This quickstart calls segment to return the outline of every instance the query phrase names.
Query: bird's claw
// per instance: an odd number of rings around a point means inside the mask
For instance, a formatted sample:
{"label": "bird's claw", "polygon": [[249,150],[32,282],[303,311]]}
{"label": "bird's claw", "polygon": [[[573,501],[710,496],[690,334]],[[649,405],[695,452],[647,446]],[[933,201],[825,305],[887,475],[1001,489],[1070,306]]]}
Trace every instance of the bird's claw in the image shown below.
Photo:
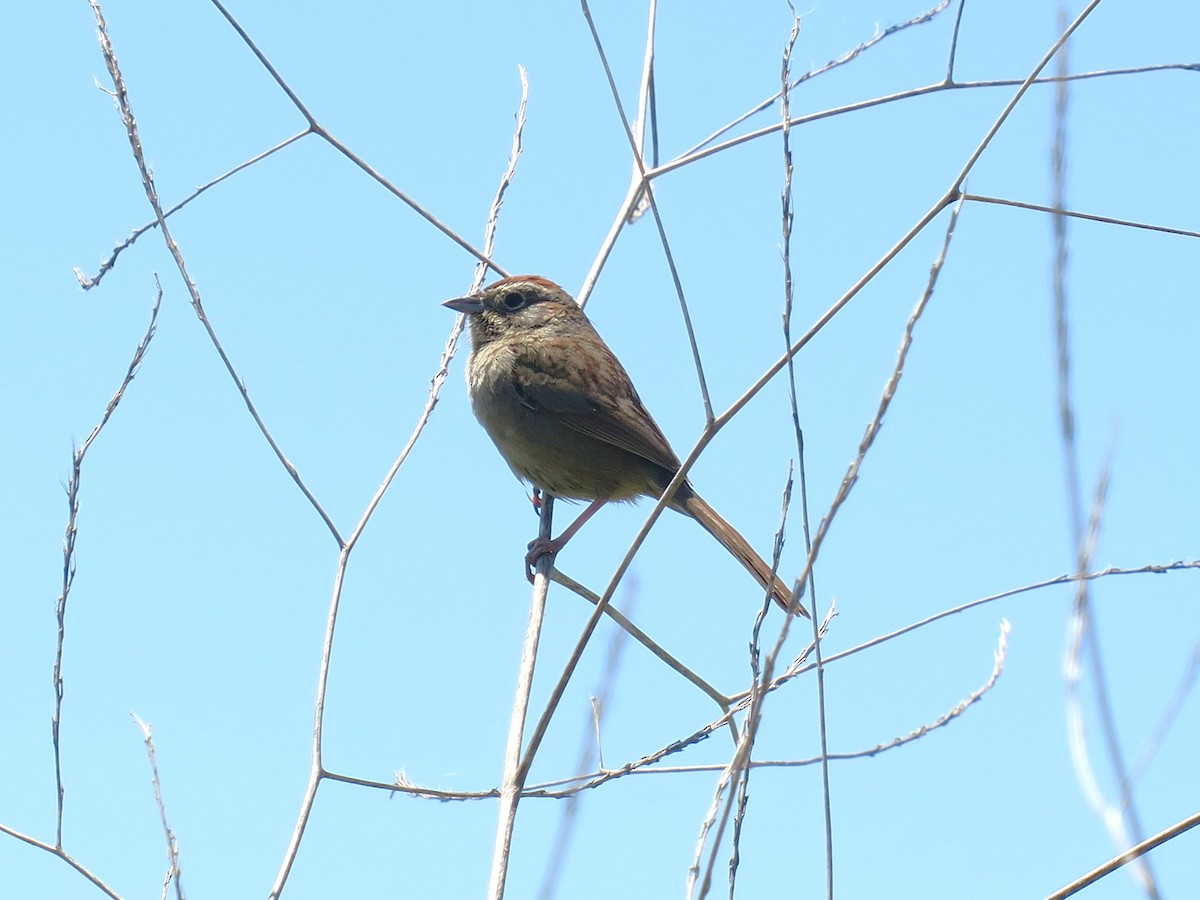
{"label": "bird's claw", "polygon": [[554,558],[561,546],[557,541],[539,536],[528,544],[528,551],[525,558],[526,579],[532,583],[534,579],[534,570],[539,559],[543,556],[549,556],[552,564]]}

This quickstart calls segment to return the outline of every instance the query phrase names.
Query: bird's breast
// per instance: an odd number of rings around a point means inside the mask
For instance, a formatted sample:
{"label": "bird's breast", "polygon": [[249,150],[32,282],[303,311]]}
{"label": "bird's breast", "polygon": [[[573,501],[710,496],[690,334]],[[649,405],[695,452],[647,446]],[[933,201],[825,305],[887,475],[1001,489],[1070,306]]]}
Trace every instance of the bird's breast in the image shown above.
{"label": "bird's breast", "polygon": [[473,411],[514,473],[523,480],[557,497],[582,500],[605,499],[626,500],[660,491],[661,469],[627,450],[583,433],[556,414],[532,408],[518,389],[516,351],[496,341],[475,350],[468,365],[468,385]]}

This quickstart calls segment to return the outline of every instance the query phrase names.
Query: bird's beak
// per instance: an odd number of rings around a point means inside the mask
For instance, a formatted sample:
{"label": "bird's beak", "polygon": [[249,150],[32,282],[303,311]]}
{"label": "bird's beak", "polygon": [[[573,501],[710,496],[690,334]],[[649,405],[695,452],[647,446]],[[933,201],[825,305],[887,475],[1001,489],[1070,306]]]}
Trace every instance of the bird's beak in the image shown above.
{"label": "bird's beak", "polygon": [[441,304],[448,308],[461,313],[472,315],[482,312],[484,308],[482,301],[477,297],[471,296],[449,299]]}

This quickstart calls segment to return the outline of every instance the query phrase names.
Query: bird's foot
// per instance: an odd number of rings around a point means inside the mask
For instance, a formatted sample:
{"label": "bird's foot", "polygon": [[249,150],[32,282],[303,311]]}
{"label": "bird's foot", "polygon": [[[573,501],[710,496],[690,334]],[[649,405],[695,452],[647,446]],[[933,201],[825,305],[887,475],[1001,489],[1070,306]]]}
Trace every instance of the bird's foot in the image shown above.
{"label": "bird's foot", "polygon": [[560,539],[550,539],[543,537],[539,537],[528,543],[528,552],[525,559],[526,578],[532,583],[534,579],[534,569],[542,556],[549,556],[552,564],[555,556],[561,548],[563,543]]}

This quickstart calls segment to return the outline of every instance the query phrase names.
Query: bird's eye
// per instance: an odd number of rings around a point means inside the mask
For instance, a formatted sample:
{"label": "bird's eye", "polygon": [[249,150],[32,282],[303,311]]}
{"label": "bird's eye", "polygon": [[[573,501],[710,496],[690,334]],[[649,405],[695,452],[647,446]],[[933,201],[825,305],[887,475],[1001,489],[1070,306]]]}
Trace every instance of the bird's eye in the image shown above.
{"label": "bird's eye", "polygon": [[504,307],[510,311],[516,311],[528,305],[530,298],[526,293],[519,291],[510,291],[503,295],[501,301]]}

